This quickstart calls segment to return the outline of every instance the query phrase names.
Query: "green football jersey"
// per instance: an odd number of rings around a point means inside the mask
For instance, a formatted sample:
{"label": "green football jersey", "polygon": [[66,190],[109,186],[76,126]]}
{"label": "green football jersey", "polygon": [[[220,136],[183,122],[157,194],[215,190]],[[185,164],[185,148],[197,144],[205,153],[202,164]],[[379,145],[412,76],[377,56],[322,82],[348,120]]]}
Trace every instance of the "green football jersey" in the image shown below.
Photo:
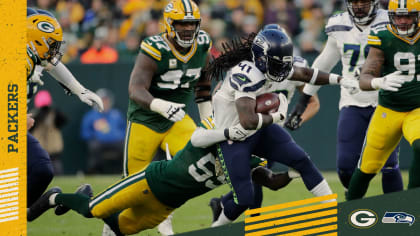
{"label": "green football jersey", "polygon": [[381,89],[379,92],[379,104],[390,109],[401,112],[407,112],[420,107],[420,44],[418,39],[420,38],[420,31],[412,38],[401,37],[393,32],[389,24],[372,30],[368,38],[368,44],[383,51],[384,55],[384,63],[382,67],[382,75],[384,76],[398,70],[403,72],[404,74],[412,75],[409,80],[402,85],[397,92],[386,91]]}
{"label": "green football jersey", "polygon": [[[216,148],[216,144],[206,148],[200,148],[194,147],[189,141],[186,146],[174,156],[173,160],[167,161],[160,161],[152,162],[146,169],[146,178],[149,186],[156,198],[165,205],[175,208],[179,207],[190,199],[205,193],[226,182],[224,176],[216,176],[215,158]],[[250,166],[255,167],[259,165],[263,165],[267,162],[255,156],[250,160]],[[209,128],[204,120],[199,126]]]}
{"label": "green football jersey", "polygon": [[[208,34],[201,29],[196,40],[187,54],[183,55],[177,51],[167,38],[166,32],[146,38],[141,44],[140,52],[149,56],[157,63],[158,67],[157,71],[152,79],[149,91],[154,97],[178,103],[186,104],[193,99],[194,93],[194,87],[201,75],[201,71],[205,65],[207,56],[211,45],[211,40]],[[174,123],[155,112],[143,108],[129,98],[129,103],[127,116],[130,121],[142,124],[157,132],[164,132],[170,128]]]}

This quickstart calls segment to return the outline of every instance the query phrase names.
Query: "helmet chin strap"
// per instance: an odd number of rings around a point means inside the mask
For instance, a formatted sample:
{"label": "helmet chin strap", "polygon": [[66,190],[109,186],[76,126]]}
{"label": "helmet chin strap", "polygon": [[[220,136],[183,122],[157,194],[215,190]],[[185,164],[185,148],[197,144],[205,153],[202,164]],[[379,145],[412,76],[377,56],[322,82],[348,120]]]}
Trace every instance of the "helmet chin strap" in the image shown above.
{"label": "helmet chin strap", "polygon": [[407,30],[403,31],[401,30],[397,27],[394,28],[396,28],[399,35],[404,36],[411,36],[414,32],[415,34],[415,24],[411,24],[413,25]]}
{"label": "helmet chin strap", "polygon": [[178,33],[178,32],[175,31],[175,39],[178,45],[179,45],[184,48],[190,48],[193,43],[195,39],[196,35],[195,33],[193,37],[191,40],[187,41],[181,39]]}

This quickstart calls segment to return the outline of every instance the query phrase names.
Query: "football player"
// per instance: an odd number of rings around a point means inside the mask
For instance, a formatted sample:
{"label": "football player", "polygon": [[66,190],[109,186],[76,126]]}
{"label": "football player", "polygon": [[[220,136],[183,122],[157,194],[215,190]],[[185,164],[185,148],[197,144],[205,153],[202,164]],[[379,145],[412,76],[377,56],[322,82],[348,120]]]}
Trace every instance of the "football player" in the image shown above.
{"label": "football player", "polygon": [[366,192],[370,181],[386,163],[388,157],[397,146],[403,135],[412,147],[414,156],[409,171],[409,179],[408,188],[420,187],[420,92],[420,83],[418,79],[420,72],[420,62],[418,56],[420,52],[420,42],[419,17],[420,3],[416,0],[389,0],[388,11],[390,23],[373,29],[368,37],[369,53],[361,72],[360,81],[360,89],[369,91],[379,90],[379,102],[370,122],[358,167],[353,174],[350,182],[347,196],[348,200],[362,198]]}
{"label": "football player", "polygon": [[243,140],[251,132],[237,132],[239,127],[232,127],[225,129],[213,129],[213,120],[209,118],[202,121],[199,128],[195,131],[187,145],[170,160],[153,162],[144,170],[131,175],[114,184],[93,198],[79,194],[62,194],[60,188],[56,187],[49,190],[34,205],[34,209],[28,216],[28,220],[34,220],[47,210],[59,204],[66,206],[89,218],[93,217],[103,219],[111,228],[116,235],[130,235],[154,227],[162,221],[175,209],[183,205],[186,201],[209,191],[225,182],[225,176],[216,174],[216,148],[215,143],[226,140],[225,133],[229,133],[232,140]]}
{"label": "football player", "polygon": [[[184,107],[192,100],[195,90],[195,101],[197,101],[201,119],[211,115],[210,88],[210,82],[205,77],[203,69],[207,64],[210,58],[209,52],[212,42],[209,35],[204,31],[200,29],[201,18],[198,6],[191,0],[171,0],[165,8],[163,13],[165,32],[147,38],[142,41],[139,54],[130,77],[129,86],[128,124],[125,143],[124,166],[124,177],[129,175],[145,168],[152,160],[159,147],[164,151],[167,145],[172,156],[186,145],[196,127],[190,116],[185,114]],[[168,234],[174,234],[169,230]]]}
{"label": "football player", "polygon": [[[360,70],[369,52],[368,35],[372,28],[383,27],[389,23],[388,15],[387,11],[378,8],[378,0],[346,0],[347,12],[342,13],[332,16],[329,20],[325,30],[328,36],[328,40],[324,49],[314,62],[312,67],[325,71],[331,71],[340,59],[343,67],[342,74],[344,77],[353,79],[357,81],[360,74]],[[360,156],[367,128],[378,101],[378,91],[360,91],[353,93],[345,88],[341,88],[341,96],[339,104],[339,116],[337,128],[337,170],[339,178],[346,191]],[[399,191],[403,189],[403,184],[398,161],[399,146],[390,155],[385,165],[382,169],[382,188],[384,193]],[[305,93],[310,94],[315,94],[319,87],[315,87],[308,84],[305,88]],[[294,112],[295,119],[299,119],[299,112]],[[297,127],[289,126],[292,130]],[[299,106],[304,106],[304,103]]]}
{"label": "football player", "polygon": [[[81,101],[91,106],[95,106],[101,111],[103,107],[102,101],[97,95],[85,88],[78,82],[64,65],[59,61],[60,55],[59,51],[63,38],[61,26],[51,13],[43,10],[36,10],[28,7],[27,14],[27,55],[26,59],[27,83],[27,96],[29,101],[36,92],[38,85],[43,85],[43,81],[40,78],[42,69],[46,68],[51,75],[68,90],[77,95]],[[37,140],[28,132],[27,135],[27,206],[30,212],[31,205],[39,198],[48,186],[53,177],[53,171],[51,161],[47,152],[42,148]],[[28,125],[32,122],[32,118],[28,115]],[[60,214],[60,207],[57,209]]]}
{"label": "football player", "polygon": [[[357,81],[351,81],[335,74],[328,74],[315,69],[293,66],[293,46],[291,40],[285,31],[281,29],[264,29],[257,34],[254,39],[248,41],[215,60],[212,74],[217,76],[224,69],[228,69],[226,76],[221,87],[212,98],[216,127],[223,128],[238,125],[245,130],[251,130],[255,133],[242,142],[234,142],[228,141],[218,144],[218,156],[222,162],[225,174],[233,192],[233,198],[223,204],[224,208],[218,220],[229,221],[236,218],[236,214],[251,206],[254,201],[254,189],[251,184],[250,168],[244,163],[249,163],[252,154],[269,160],[279,162],[295,169],[299,172],[308,190],[316,196],[321,196],[331,194],[331,190],[319,171],[310,160],[308,155],[296,144],[288,133],[281,127],[273,124],[285,119],[287,106],[285,110],[280,109],[276,112],[267,115],[255,112],[255,99],[258,95],[273,91],[273,84],[287,79],[308,82],[312,84],[339,84],[351,88],[357,87]],[[282,104],[287,104],[287,99],[281,93],[279,97]],[[214,222],[218,224],[224,224],[224,222]]]}
{"label": "football player", "polygon": [[[289,104],[293,97],[297,88],[301,94],[305,83],[298,81],[284,80],[278,83],[272,83],[272,87],[271,90],[276,93],[280,93],[284,94],[287,98],[287,103]],[[231,192],[219,198],[211,198],[209,205],[211,207],[213,215],[213,226],[219,226],[228,222],[221,220],[215,224],[221,213],[223,208],[223,204],[233,198],[233,193]],[[306,122],[314,116],[318,112],[319,108],[319,100],[317,95],[309,97],[309,101],[302,115],[302,123]],[[282,178],[282,180],[277,180],[276,183],[277,184],[281,183],[281,187],[283,187],[287,184],[294,178],[299,177],[294,170],[289,170],[288,175],[278,175],[278,176],[267,169],[257,169],[253,171],[258,171],[265,172],[265,176],[272,176],[272,178]],[[254,204],[249,208],[257,208],[261,207],[262,201],[262,191],[260,186],[254,184],[255,197]],[[308,63],[305,59],[301,57],[295,56],[293,59],[294,66],[301,67],[308,67]],[[269,24],[264,27],[264,29],[280,29],[280,26],[277,24]],[[273,190],[277,190],[280,186],[276,185],[277,186],[266,186]],[[269,162],[267,166],[270,168],[273,162]],[[234,215],[239,215],[243,212],[241,211]],[[283,125],[284,120],[280,122],[280,125]],[[256,182],[254,178],[254,182]]]}

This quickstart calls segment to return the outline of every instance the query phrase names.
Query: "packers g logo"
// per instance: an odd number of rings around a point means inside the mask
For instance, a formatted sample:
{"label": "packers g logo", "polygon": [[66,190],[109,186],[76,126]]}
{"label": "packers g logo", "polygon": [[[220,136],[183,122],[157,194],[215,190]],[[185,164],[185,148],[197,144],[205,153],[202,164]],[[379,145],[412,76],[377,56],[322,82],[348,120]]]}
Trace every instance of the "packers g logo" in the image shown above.
{"label": "packers g logo", "polygon": [[349,222],[353,227],[362,229],[365,228],[369,228],[373,226],[377,223],[378,219],[377,214],[373,211],[369,209],[360,209],[353,211],[349,216]]}
{"label": "packers g logo", "polygon": [[167,13],[172,11],[173,9],[173,5],[174,4],[170,3],[166,6],[165,11],[166,13],[167,11]]}
{"label": "packers g logo", "polygon": [[54,32],[55,28],[54,27],[51,23],[45,21],[41,21],[37,24],[37,28],[42,31],[47,33],[51,33]]}

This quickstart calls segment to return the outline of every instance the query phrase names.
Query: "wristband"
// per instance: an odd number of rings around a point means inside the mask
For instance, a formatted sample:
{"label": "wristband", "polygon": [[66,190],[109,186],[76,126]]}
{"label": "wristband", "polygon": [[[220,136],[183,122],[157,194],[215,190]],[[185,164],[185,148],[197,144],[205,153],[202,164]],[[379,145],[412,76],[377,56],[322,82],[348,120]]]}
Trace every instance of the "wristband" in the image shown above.
{"label": "wristband", "polygon": [[224,135],[228,141],[230,139],[229,136],[229,130],[230,129],[226,128],[224,130]]}
{"label": "wristband", "polygon": [[261,128],[263,123],[263,118],[261,113],[257,113],[258,117],[258,122],[256,130],[257,128],[257,130]]}
{"label": "wristband", "polygon": [[313,70],[313,74],[311,80],[308,82],[311,84],[315,84],[319,71],[317,68],[314,68]]}
{"label": "wristband", "polygon": [[332,73],[330,73],[329,78],[329,84],[338,84],[338,79],[339,75]]}

